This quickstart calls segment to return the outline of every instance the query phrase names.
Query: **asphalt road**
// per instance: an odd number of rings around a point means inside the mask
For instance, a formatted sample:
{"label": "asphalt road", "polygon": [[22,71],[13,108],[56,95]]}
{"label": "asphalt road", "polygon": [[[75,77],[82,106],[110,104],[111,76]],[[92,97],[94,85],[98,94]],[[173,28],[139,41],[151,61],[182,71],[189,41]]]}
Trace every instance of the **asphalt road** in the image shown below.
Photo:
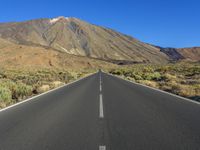
{"label": "asphalt road", "polygon": [[0,150],[200,150],[200,105],[192,102],[139,85],[131,83],[104,73],[97,73],[79,81],[56,90],[16,106],[0,112]]}

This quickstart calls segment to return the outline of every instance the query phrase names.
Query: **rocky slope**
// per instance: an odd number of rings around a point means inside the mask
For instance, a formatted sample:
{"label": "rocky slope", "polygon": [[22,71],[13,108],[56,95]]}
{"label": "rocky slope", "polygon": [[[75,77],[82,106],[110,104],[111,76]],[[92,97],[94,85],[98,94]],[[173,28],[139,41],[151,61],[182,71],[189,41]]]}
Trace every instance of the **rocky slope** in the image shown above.
{"label": "rocky slope", "polygon": [[60,52],[50,48],[45,48],[38,46],[30,46],[12,43],[12,42],[0,38],[0,67],[7,68],[31,68],[35,69],[46,68],[63,68],[71,70],[79,70],[97,68],[103,68],[114,67],[114,65],[110,63],[103,61],[89,58],[85,57],[71,55],[66,53]]}

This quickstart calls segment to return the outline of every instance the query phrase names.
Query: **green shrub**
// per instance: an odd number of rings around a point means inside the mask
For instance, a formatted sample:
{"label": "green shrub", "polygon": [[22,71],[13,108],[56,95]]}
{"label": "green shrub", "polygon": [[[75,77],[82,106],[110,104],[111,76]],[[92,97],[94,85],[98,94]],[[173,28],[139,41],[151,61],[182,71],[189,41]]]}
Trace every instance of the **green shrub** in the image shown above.
{"label": "green shrub", "polygon": [[12,99],[12,94],[10,90],[11,89],[9,89],[5,87],[0,87],[0,103],[9,103]]}
{"label": "green shrub", "polygon": [[123,74],[121,70],[111,70],[110,73],[113,74],[118,75],[122,75]]}
{"label": "green shrub", "polygon": [[123,71],[123,75],[126,77],[132,77],[133,75],[134,74],[130,71]]}
{"label": "green shrub", "polygon": [[3,87],[10,89],[11,92],[15,91],[16,87],[17,87],[16,83],[8,79],[5,79],[0,81],[0,86]]}
{"label": "green shrub", "polygon": [[142,76],[141,76],[137,74],[133,74],[133,78],[136,80],[143,80]]}
{"label": "green shrub", "polygon": [[155,72],[153,73],[147,73],[143,75],[143,78],[146,80],[157,80],[155,81],[161,80],[162,77],[160,73],[159,72]]}
{"label": "green shrub", "polygon": [[13,97],[17,98],[18,100],[21,99],[25,98],[26,97],[31,95],[33,90],[34,89],[30,86],[23,83],[17,83],[17,86],[14,92],[13,93]]}
{"label": "green shrub", "polygon": [[154,71],[154,69],[150,66],[146,66],[143,68],[143,72],[146,73],[153,73]]}

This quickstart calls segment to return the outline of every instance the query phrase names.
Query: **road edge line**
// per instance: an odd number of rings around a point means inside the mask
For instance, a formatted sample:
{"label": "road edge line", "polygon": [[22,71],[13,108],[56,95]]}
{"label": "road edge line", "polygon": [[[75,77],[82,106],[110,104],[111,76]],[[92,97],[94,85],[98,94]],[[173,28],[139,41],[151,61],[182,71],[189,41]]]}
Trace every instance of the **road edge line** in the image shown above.
{"label": "road edge line", "polygon": [[29,101],[39,97],[47,94],[51,92],[55,91],[64,87],[72,84],[82,80],[93,75],[97,73],[96,71],[95,73],[94,73],[87,75],[86,76],[79,79],[73,81],[69,83],[65,84],[61,86],[50,90],[40,94],[34,96],[29,98],[16,103],[7,107],[0,109],[0,112],[2,112],[9,109],[14,107],[23,103],[25,103]]}
{"label": "road edge line", "polygon": [[141,86],[155,90],[169,95],[182,99],[186,101],[200,105],[200,102],[190,99],[184,97],[171,93],[164,91],[163,90],[148,86],[143,84],[137,83],[136,82],[125,79],[122,77],[108,73],[104,72],[106,74],[111,76],[116,77],[120,79],[124,80],[133,84],[140,85]]}

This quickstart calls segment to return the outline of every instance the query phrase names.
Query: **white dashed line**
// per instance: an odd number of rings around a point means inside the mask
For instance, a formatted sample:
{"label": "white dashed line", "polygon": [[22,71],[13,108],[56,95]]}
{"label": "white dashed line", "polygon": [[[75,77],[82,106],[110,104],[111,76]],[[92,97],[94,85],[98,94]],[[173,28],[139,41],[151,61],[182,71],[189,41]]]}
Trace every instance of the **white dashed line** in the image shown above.
{"label": "white dashed line", "polygon": [[100,73],[100,92],[102,92],[102,78]]}
{"label": "white dashed line", "polygon": [[102,87],[101,83],[102,85],[101,76],[100,74],[100,94],[99,99],[100,101],[99,106],[100,104],[99,109],[99,116],[100,118],[104,118],[103,105],[103,98],[101,97],[103,97],[101,93],[102,89]]}
{"label": "white dashed line", "polygon": [[[100,103],[99,106],[100,104],[99,109],[99,117],[100,119],[104,118],[103,104],[103,100],[102,89],[102,82],[101,73],[100,76],[100,92],[99,99]],[[106,150],[106,146],[104,145],[100,145],[99,148],[99,150]]]}
{"label": "white dashed line", "polygon": [[102,91],[102,87],[100,83],[100,93]]}
{"label": "white dashed line", "polygon": [[100,106],[99,110],[100,108],[99,112],[99,116],[100,118],[104,118],[103,105],[103,101],[102,94],[100,94]]}
{"label": "white dashed line", "polygon": [[106,150],[106,146],[99,146],[99,150]]}

